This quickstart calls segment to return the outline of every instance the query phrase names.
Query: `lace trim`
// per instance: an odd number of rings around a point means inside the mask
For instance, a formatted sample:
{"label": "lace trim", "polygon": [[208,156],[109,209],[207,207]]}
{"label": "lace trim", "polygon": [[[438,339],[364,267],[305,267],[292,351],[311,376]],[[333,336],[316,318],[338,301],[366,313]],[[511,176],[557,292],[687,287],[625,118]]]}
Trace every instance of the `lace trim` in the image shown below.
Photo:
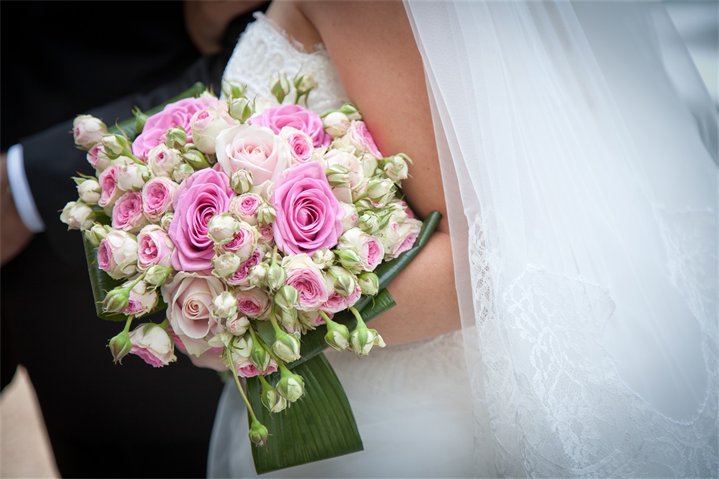
{"label": "lace trim", "polygon": [[267,23],[270,27],[274,29],[277,34],[281,36],[287,41],[288,45],[294,48],[299,54],[310,55],[321,54],[325,56],[328,56],[325,45],[321,42],[319,42],[312,46],[315,50],[309,51],[304,44],[293,37],[277,23],[268,17],[262,12],[256,12],[252,15],[257,21]]}

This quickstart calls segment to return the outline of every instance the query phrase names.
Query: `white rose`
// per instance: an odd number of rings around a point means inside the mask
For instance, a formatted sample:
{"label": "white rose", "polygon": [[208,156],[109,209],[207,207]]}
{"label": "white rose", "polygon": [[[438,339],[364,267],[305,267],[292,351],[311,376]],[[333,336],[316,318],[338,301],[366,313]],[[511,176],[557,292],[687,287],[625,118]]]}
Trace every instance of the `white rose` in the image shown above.
{"label": "white rose", "polygon": [[234,274],[240,266],[241,260],[238,256],[232,253],[225,253],[214,257],[212,260],[213,269],[212,273],[217,277],[224,278]]}
{"label": "white rose", "polygon": [[154,323],[147,323],[138,327],[129,334],[132,347],[131,353],[140,357],[147,363],[155,367],[162,367],[176,360],[174,353],[174,344],[172,339],[164,328]]}
{"label": "white rose", "polygon": [[78,115],[73,122],[73,134],[76,145],[86,150],[90,149],[96,144],[101,141],[102,137],[107,133],[107,127],[101,120],[90,115]]}
{"label": "white rose", "polygon": [[223,130],[217,137],[216,146],[217,161],[228,176],[232,177],[233,173],[241,169],[246,169],[252,173],[256,187],[273,179],[275,175],[284,170],[289,163],[291,155],[287,143],[272,132],[269,128],[247,125],[240,125]]}
{"label": "white rose", "polygon": [[152,172],[156,176],[172,177],[172,174],[175,168],[181,162],[181,155],[178,150],[169,148],[164,143],[152,148],[148,154],[148,163]]}
{"label": "white rose", "polygon": [[79,197],[83,202],[89,205],[96,205],[100,198],[102,191],[100,185],[97,180],[93,179],[87,179],[77,186],[77,189]]}
{"label": "white rose", "polygon": [[[245,334],[250,327],[250,323],[248,318],[244,316],[235,316],[233,319],[227,320],[226,324],[226,328],[228,332],[235,336],[241,336]],[[241,347],[244,345],[236,344],[236,348],[241,348],[242,351],[247,353],[245,354],[240,353],[245,357],[249,357],[251,346],[251,337],[250,340],[250,347]],[[239,343],[243,341],[247,344],[247,339],[243,338],[238,341]]]}
{"label": "white rose", "polygon": [[327,133],[331,135],[334,138],[344,136],[350,125],[350,120],[343,112],[335,111],[325,116],[323,120],[323,124]]}
{"label": "white rose", "polygon": [[131,164],[120,166],[117,175],[117,186],[124,191],[140,191],[148,178],[149,180],[150,174],[149,169],[143,165],[139,165],[135,163],[131,163]]}
{"label": "white rose", "polygon": [[80,201],[75,202],[73,201],[66,204],[60,216],[60,220],[64,223],[68,225],[68,229],[74,229],[85,230],[92,227],[94,220],[94,214],[91,208],[86,204]]}
{"label": "white rose", "polygon": [[208,237],[213,240],[216,245],[222,245],[231,241],[240,228],[240,223],[232,214],[224,213],[212,217],[208,223]]}
{"label": "white rose", "polygon": [[213,299],[212,312],[213,315],[218,318],[233,319],[237,317],[237,301],[234,295],[226,291],[224,291]]}
{"label": "white rose", "polygon": [[356,208],[353,204],[345,202],[341,202],[340,204],[344,211],[344,216],[342,221],[343,231],[346,231],[357,226],[359,223],[359,215]]}
{"label": "white rose", "polygon": [[190,125],[192,136],[192,142],[202,152],[208,154],[215,154],[216,140],[221,131],[237,124],[233,119],[213,109],[201,110],[195,113],[190,121]]}
{"label": "white rose", "polygon": [[114,279],[126,278],[137,271],[137,262],[138,246],[135,236],[123,231],[111,230],[100,243],[97,253],[98,266]]}

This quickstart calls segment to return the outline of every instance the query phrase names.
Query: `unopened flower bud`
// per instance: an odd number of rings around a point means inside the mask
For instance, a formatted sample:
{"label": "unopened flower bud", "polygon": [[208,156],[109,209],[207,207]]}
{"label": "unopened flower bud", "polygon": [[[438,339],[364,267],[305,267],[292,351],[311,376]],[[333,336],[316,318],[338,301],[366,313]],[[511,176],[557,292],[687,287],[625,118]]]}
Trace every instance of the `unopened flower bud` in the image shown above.
{"label": "unopened flower bud", "polygon": [[349,348],[350,340],[350,333],[347,326],[333,321],[326,321],[327,328],[327,332],[324,337],[327,344],[336,350],[341,351],[345,350]]}
{"label": "unopened flower bud", "polygon": [[92,227],[84,232],[86,238],[93,246],[97,247],[101,241],[105,238],[111,228],[107,226],[102,225],[98,223],[94,223]]}
{"label": "unopened flower bud", "polygon": [[131,152],[129,141],[126,137],[119,135],[111,134],[103,136],[101,141],[106,155],[113,160],[122,155]]}
{"label": "unopened flower bud", "polygon": [[262,203],[257,210],[257,219],[259,223],[264,224],[270,224],[274,222],[276,217],[276,212],[274,208],[270,204],[266,203]]}
{"label": "unopened flower bud", "polygon": [[231,293],[227,291],[223,291],[213,299],[212,306],[212,314],[215,318],[228,319],[233,318],[237,316],[237,298]]}
{"label": "unopened flower bud", "polygon": [[107,293],[103,301],[103,311],[107,313],[120,313],[125,310],[129,301],[130,289],[125,287],[117,287]]}
{"label": "unopened flower bud", "polygon": [[350,180],[349,175],[349,170],[345,167],[338,164],[334,164],[327,169],[325,173],[327,177],[328,182],[333,186],[345,186],[349,185]]}
{"label": "unopened flower bud", "polygon": [[206,156],[200,151],[196,149],[190,149],[181,155],[183,160],[192,167],[194,171],[210,167],[210,164]]}
{"label": "unopened flower bud", "polygon": [[304,381],[302,377],[289,371],[286,367],[281,367],[281,378],[276,387],[278,392],[288,401],[291,403],[299,399],[304,393],[305,388]]}
{"label": "unopened flower bud", "polygon": [[254,113],[255,109],[255,104],[254,100],[250,100],[243,96],[231,99],[229,102],[228,108],[230,116],[244,124]]}
{"label": "unopened flower bud", "polygon": [[264,446],[267,442],[269,434],[268,429],[261,423],[257,419],[253,419],[249,432],[249,436],[252,443],[258,446]]}
{"label": "unopened flower bud", "polygon": [[338,258],[341,265],[348,270],[352,271],[356,271],[361,269],[361,259],[358,253],[353,249],[347,249],[345,250],[338,250],[336,253],[337,258]]}
{"label": "unopened flower bud", "polygon": [[304,74],[306,75],[301,75],[295,78],[294,83],[295,89],[300,97],[308,94],[314,89],[318,86],[317,82],[312,75]]}
{"label": "unopened flower bud", "polygon": [[161,286],[165,283],[172,272],[173,271],[171,267],[169,267],[158,265],[151,265],[146,271],[144,279],[146,283],[156,288]]}
{"label": "unopened flower bud", "polygon": [[171,224],[174,216],[174,212],[170,212],[163,215],[160,221],[160,227],[166,231],[168,231]]}
{"label": "unopened flower bud", "polygon": [[66,204],[60,216],[60,220],[64,223],[68,225],[68,229],[74,229],[85,230],[91,228],[94,223],[95,216],[93,211],[88,205],[81,201],[73,202],[75,201]]}
{"label": "unopened flower bud", "polygon": [[241,226],[239,221],[232,215],[228,213],[222,213],[211,218],[207,225],[208,229],[208,237],[213,240],[216,245],[223,245],[233,240],[237,232],[239,231]]}
{"label": "unopened flower bud", "polygon": [[100,198],[102,191],[100,185],[96,179],[92,178],[93,179],[85,179],[77,185],[77,189],[80,200],[89,205],[96,205]]}
{"label": "unopened flower bud", "polygon": [[78,115],[73,122],[73,133],[75,144],[79,147],[85,150],[89,150],[96,144],[101,141],[102,137],[107,133],[107,127],[101,120],[90,115]]}
{"label": "unopened flower bud", "polygon": [[175,127],[167,130],[166,133],[166,139],[165,144],[168,148],[181,149],[187,142],[187,133],[183,128],[179,127]]}
{"label": "unopened flower bud", "polygon": [[150,170],[147,166],[131,163],[122,166],[118,169],[117,178],[117,186],[124,191],[137,191],[141,190],[146,181],[150,178]]}
{"label": "unopened flower bud", "polygon": [[312,261],[323,269],[331,265],[335,258],[334,254],[331,250],[327,249],[322,249],[316,251],[312,256]]}
{"label": "unopened flower bud", "polygon": [[287,400],[279,394],[276,389],[269,384],[266,380],[262,380],[262,386],[261,401],[268,411],[275,413],[282,411],[287,407]]}
{"label": "unopened flower bud", "polygon": [[108,345],[112,354],[115,364],[120,363],[125,356],[130,353],[132,346],[131,340],[127,331],[123,330],[122,332],[115,336],[110,340]]}
{"label": "unopened flower bud", "polygon": [[251,348],[250,357],[251,360],[258,370],[265,371],[268,367],[271,359],[269,354],[261,344],[259,344],[259,341],[253,341]]}
{"label": "unopened flower bud", "polygon": [[290,91],[291,86],[285,74],[275,74],[272,83],[270,91],[280,104],[281,104]]}
{"label": "unopened flower bud", "polygon": [[383,160],[383,170],[386,176],[391,180],[396,183],[408,178],[409,171],[408,166],[408,162],[412,162],[406,154],[397,154]]}
{"label": "unopened flower bud", "polygon": [[268,267],[267,278],[267,283],[270,289],[273,290],[279,289],[284,283],[286,278],[286,273],[280,264],[274,262]]}
{"label": "unopened flower bud", "polygon": [[282,285],[274,296],[274,301],[277,306],[283,310],[290,310],[294,309],[299,299],[298,291],[292,286],[288,285]]}
{"label": "unopened flower bud", "polygon": [[369,329],[361,319],[356,311],[354,315],[358,318],[358,322],[357,326],[350,336],[350,342],[353,350],[357,355],[362,356],[368,355],[373,346],[385,347],[385,344],[382,338],[375,329]]}
{"label": "unopened flower bud", "polygon": [[235,273],[240,266],[241,262],[240,257],[233,253],[228,252],[214,257],[212,260],[213,267],[212,274],[220,278],[225,278]]}
{"label": "unopened flower bud", "polygon": [[239,195],[250,192],[253,186],[253,174],[249,170],[241,169],[233,173],[231,179],[231,185],[234,191]]}
{"label": "unopened flower bud", "polygon": [[288,309],[281,309],[280,311],[279,320],[281,325],[285,331],[297,331],[299,328],[299,322],[298,311],[294,308],[290,308]]}
{"label": "unopened flower bud", "polygon": [[260,288],[264,286],[267,277],[268,271],[268,266],[264,263],[260,263],[255,266],[251,268],[248,277],[248,281],[252,286]]}
{"label": "unopened flower bud", "polygon": [[190,176],[195,172],[192,167],[186,163],[181,163],[175,167],[172,173],[172,177],[175,182],[180,183]]}
{"label": "unopened flower bud", "polygon": [[342,105],[338,111],[346,115],[349,120],[359,120],[362,118],[357,108],[351,104],[347,103]]}
{"label": "unopened flower bud", "polygon": [[327,133],[335,138],[345,135],[350,125],[350,121],[346,114],[339,111],[335,111],[330,113],[323,118],[323,124]]}
{"label": "unopened flower bud", "polygon": [[348,296],[356,290],[357,283],[353,274],[352,274],[344,268],[339,266],[331,266],[328,272],[334,283],[335,288],[338,293],[343,296]]}
{"label": "unopened flower bud", "polygon": [[287,333],[276,327],[275,332],[276,337],[272,347],[273,352],[283,361],[288,362],[294,361],[300,358],[300,342],[298,338],[293,335]]}
{"label": "unopened flower bud", "polygon": [[[234,317],[227,320],[225,326],[227,331],[231,334],[235,336],[241,336],[245,334],[250,327],[250,323],[248,318],[244,316],[239,316],[235,315]],[[251,353],[249,349],[247,353],[243,355],[246,357]]]}
{"label": "unopened flower bud", "polygon": [[370,212],[366,212],[360,215],[359,222],[360,228],[364,231],[371,234],[376,233],[379,229],[381,224],[380,219],[375,213]]}
{"label": "unopened flower bud", "polygon": [[364,272],[359,275],[358,279],[358,283],[361,288],[362,294],[372,296],[376,295],[379,289],[379,281],[378,277],[375,273],[369,272]]}
{"label": "unopened flower bud", "polygon": [[367,195],[371,199],[377,202],[386,201],[394,195],[394,183],[390,180],[373,178],[368,183]]}

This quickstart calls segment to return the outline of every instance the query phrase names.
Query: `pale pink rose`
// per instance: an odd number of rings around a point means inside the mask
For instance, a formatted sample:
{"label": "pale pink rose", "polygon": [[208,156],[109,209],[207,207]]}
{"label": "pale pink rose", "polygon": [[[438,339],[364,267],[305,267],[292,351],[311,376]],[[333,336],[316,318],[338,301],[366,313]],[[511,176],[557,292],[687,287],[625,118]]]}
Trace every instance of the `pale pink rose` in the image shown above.
{"label": "pale pink rose", "polygon": [[99,268],[104,271],[111,277],[115,279],[120,279],[128,277],[137,271],[137,265],[138,245],[135,237],[123,231],[112,230],[108,233],[98,246],[97,255],[97,260]]}
{"label": "pale pink rose", "polygon": [[175,246],[172,259],[172,267],[178,271],[209,271],[212,267],[212,259],[214,255],[214,241],[208,237],[208,224],[211,218],[227,211],[233,193],[227,175],[210,168],[206,168],[196,172],[182,183],[173,200],[174,215],[168,232]]}
{"label": "pale pink rose", "polygon": [[365,177],[363,165],[357,157],[350,153],[341,150],[331,149],[322,157],[327,168],[334,166],[341,166],[347,169],[349,173],[349,185],[353,190],[358,191],[366,190],[366,185],[367,181]]}
{"label": "pale pink rose", "polygon": [[97,172],[98,174],[103,172],[111,163],[111,161],[105,153],[104,147],[101,143],[97,143],[89,150],[86,156],[87,160],[90,164]]}
{"label": "pale pink rose", "polygon": [[158,294],[155,289],[149,287],[144,281],[140,281],[131,289],[129,296],[128,304],[123,313],[126,315],[134,315],[138,317],[143,316],[151,312],[158,302]]}
{"label": "pale pink rose", "polygon": [[348,130],[347,134],[350,141],[354,146],[361,150],[369,153],[377,158],[382,158],[383,156],[377,147],[375,142],[366,125],[363,121],[357,120],[352,122]]}
{"label": "pale pink rose", "polygon": [[236,286],[245,287],[249,286],[248,276],[251,269],[255,266],[260,263],[263,255],[261,249],[255,249],[250,258],[243,262],[233,275],[226,279],[227,284],[231,286]]}
{"label": "pale pink rose", "polygon": [[315,161],[290,168],[279,175],[272,200],[276,213],[276,219],[273,225],[274,238],[279,249],[286,254],[313,253],[318,250],[335,246],[342,231],[343,209],[333,194],[328,183],[322,166]]}
{"label": "pale pink rose", "polygon": [[272,225],[264,225],[259,228],[259,242],[265,245],[270,246],[274,244],[274,234]]}
{"label": "pale pink rose", "polygon": [[217,321],[211,313],[213,299],[221,293],[224,289],[221,281],[214,277],[179,271],[171,282],[163,285],[161,289],[163,298],[167,306],[167,316],[174,332],[179,337],[189,354],[199,356],[211,347],[205,339],[209,334],[214,333],[218,325]]}
{"label": "pale pink rose", "polygon": [[123,192],[117,187],[118,166],[109,166],[101,173],[98,179],[102,192],[98,203],[102,208],[112,207]]}
{"label": "pale pink rose", "polygon": [[156,176],[172,177],[175,168],[180,164],[181,160],[180,152],[178,150],[169,148],[163,143],[161,143],[148,152],[148,163],[151,171]]}
{"label": "pale pink rose", "polygon": [[202,152],[208,154],[216,154],[216,139],[221,131],[238,123],[225,113],[214,109],[204,109],[195,113],[190,120],[190,126],[193,144]]}
{"label": "pale pink rose", "polygon": [[330,141],[330,137],[324,130],[322,121],[318,114],[308,109],[298,105],[291,104],[289,105],[281,105],[269,108],[261,114],[250,119],[248,123],[270,128],[273,132],[278,133],[285,127],[292,127],[305,133],[311,138],[315,147],[327,146]]}
{"label": "pale pink rose", "polygon": [[[321,325],[325,324],[325,321],[321,314],[317,311],[300,311],[298,315],[300,322],[311,329],[313,329]],[[323,311],[331,320],[333,317],[333,313],[329,311]]]}
{"label": "pale pink rose", "polygon": [[341,205],[344,211],[343,226],[343,230],[346,231],[357,226],[359,223],[359,216],[356,208],[353,204],[344,202]]}
{"label": "pale pink rose", "polygon": [[230,206],[230,212],[249,224],[253,225],[257,225],[257,218],[256,216],[259,206],[263,204],[263,200],[259,195],[252,193],[245,193],[232,199]]}
{"label": "pale pink rose", "polygon": [[278,172],[283,170],[290,160],[290,154],[288,144],[266,128],[244,124],[225,129],[218,135],[216,145],[216,153],[218,163],[226,174],[231,177],[233,173],[241,169],[246,169],[252,173],[255,186],[259,186],[268,181],[272,180]]}
{"label": "pale pink rose", "polygon": [[235,253],[242,261],[248,260],[255,250],[258,235],[254,227],[242,221],[240,223],[239,230],[235,233],[234,238],[222,246],[223,250]]}
{"label": "pale pink rose", "polygon": [[330,295],[327,301],[323,304],[322,304],[320,309],[326,312],[337,313],[346,309],[346,305],[345,298],[335,291],[330,294]]}
{"label": "pale pink rose", "polygon": [[112,213],[112,228],[130,232],[137,232],[148,222],[143,214],[142,195],[138,192],[127,192],[119,198],[114,206]]}
{"label": "pale pink rose", "polygon": [[269,299],[266,293],[260,289],[255,288],[245,291],[241,291],[237,293],[237,306],[239,312],[249,317],[256,318],[260,316],[266,311],[269,304]]}
{"label": "pale pink rose", "polygon": [[419,234],[422,224],[419,220],[405,217],[405,220],[399,220],[391,219],[386,228],[380,231],[378,236],[385,249],[385,260],[390,260],[395,258],[404,252],[412,248]]}
{"label": "pale pink rose", "polygon": [[292,164],[298,164],[305,163],[312,160],[312,155],[314,150],[312,138],[304,132],[292,127],[283,127],[279,133],[280,137],[284,139],[289,145],[292,158]]}
{"label": "pale pink rose", "polygon": [[142,133],[136,138],[132,145],[133,154],[142,160],[146,160],[148,152],[156,146],[165,141],[165,133],[169,128],[178,127],[182,128],[187,132],[188,142],[192,141],[190,122],[193,115],[197,112],[206,108],[207,102],[200,98],[187,98],[170,104],[166,105],[163,110],[149,117],[145,123]]}
{"label": "pale pink rose", "polygon": [[227,371],[229,369],[223,358],[224,347],[210,347],[203,353],[198,356],[189,354],[181,340],[175,333],[173,335],[175,346],[182,352],[188,356],[194,366],[204,368],[212,369],[219,372]]}
{"label": "pale pink rose", "polygon": [[317,310],[327,302],[332,291],[332,286],[318,265],[312,261],[308,255],[304,254],[300,254],[293,256],[287,256],[283,258],[282,265],[286,273],[286,277],[285,284],[292,286],[298,291],[298,310],[307,311]]}
{"label": "pale pink rose", "polygon": [[107,127],[101,120],[90,115],[78,115],[73,122],[73,133],[75,144],[83,149],[88,150],[98,143],[107,132]]}
{"label": "pale pink rose", "polygon": [[173,341],[167,331],[159,325],[151,323],[147,323],[139,326],[129,334],[130,339],[132,346],[130,353],[138,356],[148,364],[154,367],[161,367],[175,361]]}
{"label": "pale pink rose", "polygon": [[160,226],[152,224],[144,227],[138,235],[138,269],[143,271],[153,265],[158,265],[167,267],[171,266],[171,259],[174,246],[169,236]]}
{"label": "pale pink rose", "polygon": [[142,191],[142,196],[143,210],[145,214],[150,220],[155,221],[159,220],[162,215],[171,210],[172,204],[174,197],[177,192],[179,185],[168,178],[162,177],[156,177],[145,184]]}
{"label": "pale pink rose", "polygon": [[238,376],[246,378],[254,377],[260,375],[258,374],[267,375],[273,373],[277,371],[277,365],[274,360],[270,360],[267,368],[263,371],[259,371],[254,363],[253,363],[248,359],[242,358],[237,360],[235,365]]}
{"label": "pale pink rose", "polygon": [[379,239],[370,235],[355,227],[344,232],[338,243],[338,249],[343,250],[348,249],[352,249],[359,255],[361,268],[365,271],[372,271],[380,264],[384,257],[385,252],[382,244]]}
{"label": "pale pink rose", "polygon": [[345,309],[348,309],[356,304],[359,299],[360,299],[362,291],[360,286],[358,285],[351,294],[344,298],[345,302]]}

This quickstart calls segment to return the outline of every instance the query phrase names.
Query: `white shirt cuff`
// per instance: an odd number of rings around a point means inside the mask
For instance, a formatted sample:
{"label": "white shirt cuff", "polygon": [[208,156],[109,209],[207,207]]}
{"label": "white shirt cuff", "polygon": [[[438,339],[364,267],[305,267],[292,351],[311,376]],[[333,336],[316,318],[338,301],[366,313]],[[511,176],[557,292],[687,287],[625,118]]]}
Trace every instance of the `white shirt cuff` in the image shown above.
{"label": "white shirt cuff", "polygon": [[10,147],[7,153],[7,171],[12,197],[19,215],[23,223],[31,232],[36,233],[44,231],[45,226],[38,212],[27,179],[23,159],[23,150],[21,144],[17,144]]}

